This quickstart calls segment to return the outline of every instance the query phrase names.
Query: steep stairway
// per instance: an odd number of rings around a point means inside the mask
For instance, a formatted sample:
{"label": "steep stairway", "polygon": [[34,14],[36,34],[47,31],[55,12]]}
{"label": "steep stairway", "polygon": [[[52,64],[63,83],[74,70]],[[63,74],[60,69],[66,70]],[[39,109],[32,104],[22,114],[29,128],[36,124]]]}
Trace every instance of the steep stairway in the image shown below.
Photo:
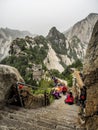
{"label": "steep stairway", "polygon": [[49,106],[37,109],[31,109],[17,108],[5,108],[0,110],[0,130],[76,130],[76,128],[78,125],[78,107],[74,105],[68,105],[64,103],[65,96],[64,98],[63,94],[62,96],[59,100],[55,100],[54,103],[53,103]]}

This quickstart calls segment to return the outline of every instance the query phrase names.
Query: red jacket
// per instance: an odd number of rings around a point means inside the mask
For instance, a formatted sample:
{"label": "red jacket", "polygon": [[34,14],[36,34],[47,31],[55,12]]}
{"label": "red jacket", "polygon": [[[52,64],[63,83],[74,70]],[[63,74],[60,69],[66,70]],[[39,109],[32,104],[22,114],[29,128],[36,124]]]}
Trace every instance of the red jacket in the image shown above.
{"label": "red jacket", "polygon": [[67,87],[65,86],[63,86],[62,91],[66,91],[65,92],[67,91]]}
{"label": "red jacket", "polygon": [[73,96],[68,95],[66,99],[65,100],[66,103],[73,103],[74,101],[74,100]]}

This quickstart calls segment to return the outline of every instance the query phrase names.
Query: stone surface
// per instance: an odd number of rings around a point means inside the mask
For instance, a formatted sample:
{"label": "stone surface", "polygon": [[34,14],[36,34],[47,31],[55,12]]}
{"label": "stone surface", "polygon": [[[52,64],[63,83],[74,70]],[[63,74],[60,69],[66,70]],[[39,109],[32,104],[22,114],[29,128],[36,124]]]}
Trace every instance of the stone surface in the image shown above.
{"label": "stone surface", "polygon": [[6,97],[6,96],[10,89],[13,84],[16,84],[14,83],[21,81],[19,82],[24,82],[23,78],[21,77],[17,69],[13,67],[5,65],[0,65],[0,102],[4,101]]}
{"label": "stone surface", "polygon": [[22,38],[28,35],[30,36],[34,36],[33,35],[26,31],[13,30],[8,28],[0,28],[0,61],[6,57],[9,56],[9,53],[8,53],[10,49],[10,47],[12,40],[16,39],[18,36],[18,38]]}
{"label": "stone surface", "polygon": [[0,130],[11,130],[12,127],[12,130],[76,130],[76,126],[78,125],[77,120],[78,120],[78,116],[77,111],[78,113],[78,107],[74,105],[68,105],[64,103],[65,96],[62,95],[62,98],[58,99],[60,100],[55,100],[50,106],[38,108],[39,109],[27,109],[16,107],[12,108],[12,107],[9,108],[5,107],[4,109],[0,110]]}
{"label": "stone surface", "polygon": [[93,30],[92,36],[89,43],[86,56],[85,58],[84,69],[84,82],[87,88],[87,95],[86,110],[86,114],[87,118],[86,123],[86,127],[90,130],[97,130],[98,126],[98,22],[97,22]]}
{"label": "stone surface", "polygon": [[[47,67],[49,70],[54,69],[59,70],[59,72],[63,72],[64,70],[63,66],[60,64],[60,60],[57,56],[56,52],[52,49],[51,45],[48,44],[49,48],[49,50],[47,56],[44,61],[44,63]],[[49,62],[48,63],[48,61],[49,61]]]}
{"label": "stone surface", "polygon": [[98,14],[94,13],[89,14],[85,19],[84,19],[76,23],[74,26],[64,33],[68,40],[68,41],[72,39],[71,38],[74,36],[77,36],[81,41],[81,42],[85,44],[88,43],[89,43],[89,41],[91,37],[91,36],[94,26],[98,19]]}

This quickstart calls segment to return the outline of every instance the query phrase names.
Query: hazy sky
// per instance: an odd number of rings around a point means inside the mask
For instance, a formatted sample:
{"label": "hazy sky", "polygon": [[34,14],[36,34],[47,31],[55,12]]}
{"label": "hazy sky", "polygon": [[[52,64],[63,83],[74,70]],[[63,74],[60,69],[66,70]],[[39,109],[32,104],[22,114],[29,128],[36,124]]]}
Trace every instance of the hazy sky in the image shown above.
{"label": "hazy sky", "polygon": [[56,26],[58,30],[59,30],[62,32],[66,30],[72,26],[72,25],[86,17],[89,13],[98,13],[98,0],[0,0],[0,27],[7,27],[12,29],[27,30],[31,32],[33,34],[38,34],[47,35],[48,32],[51,27]]}

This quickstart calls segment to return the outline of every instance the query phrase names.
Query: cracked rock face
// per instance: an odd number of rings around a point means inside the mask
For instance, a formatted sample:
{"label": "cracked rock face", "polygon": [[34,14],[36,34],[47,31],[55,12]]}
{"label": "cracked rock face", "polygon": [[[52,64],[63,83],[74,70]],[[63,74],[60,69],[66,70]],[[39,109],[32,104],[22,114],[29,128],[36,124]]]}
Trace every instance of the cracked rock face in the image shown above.
{"label": "cracked rock face", "polygon": [[64,70],[63,66],[60,64],[60,60],[57,56],[55,52],[52,48],[51,45],[48,44],[49,48],[48,54],[44,61],[45,64],[49,70],[54,69],[60,70],[59,71],[59,72],[63,72]]}
{"label": "cracked rock face", "polygon": [[6,98],[6,94],[7,94],[11,86],[17,82],[17,81],[20,82],[18,81],[23,82],[24,81],[22,77],[20,75],[16,68],[10,66],[4,65],[0,65],[0,102],[4,102],[5,98]]}
{"label": "cracked rock face", "polygon": [[85,79],[84,81],[87,88],[87,96],[86,111],[86,116],[88,116],[86,123],[86,126],[89,130],[96,129],[98,128],[98,20],[93,30],[92,36],[89,43],[86,56],[85,58],[84,69]]}
{"label": "cracked rock face", "polygon": [[0,28],[0,61],[4,59],[5,57],[9,56],[9,52],[11,43],[14,39],[19,38],[23,38],[28,35],[30,36],[34,36],[33,35],[26,31],[13,30],[8,28]]}

